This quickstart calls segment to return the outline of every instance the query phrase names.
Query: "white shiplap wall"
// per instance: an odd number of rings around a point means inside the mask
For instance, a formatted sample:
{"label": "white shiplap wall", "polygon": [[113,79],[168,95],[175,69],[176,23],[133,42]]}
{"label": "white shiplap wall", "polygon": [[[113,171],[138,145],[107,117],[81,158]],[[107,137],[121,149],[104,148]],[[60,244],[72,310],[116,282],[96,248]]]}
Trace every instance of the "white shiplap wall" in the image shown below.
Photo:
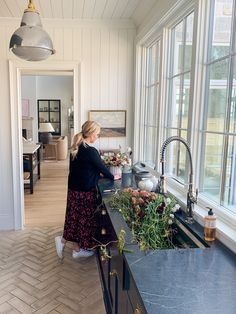
{"label": "white shiplap wall", "polygon": [[[80,105],[82,110],[79,125],[87,119],[89,110],[94,109],[126,109],[128,117],[127,122],[127,136],[122,138],[102,138],[98,144],[101,148],[117,148],[120,144],[124,150],[126,146],[131,145],[133,118],[133,101],[132,97],[133,79],[134,49],[135,29],[132,23],[126,20],[122,22],[115,21],[113,22],[88,21],[81,23],[78,21],[70,21],[49,20],[42,21],[44,27],[51,36],[56,50],[56,54],[43,63],[49,64],[53,62],[58,61],[65,63],[71,61],[75,61],[81,64],[81,94],[82,96]],[[0,36],[1,40],[0,51],[0,92],[1,96],[0,113],[0,148],[1,152],[0,165],[0,229],[14,229],[16,225],[14,221],[14,213],[13,208],[18,208],[18,204],[14,204],[14,199],[19,199],[19,194],[16,198],[12,194],[13,188],[12,163],[11,134],[10,90],[8,68],[8,59],[13,60],[17,59],[8,49],[9,42],[11,35],[18,26],[19,28],[20,20],[0,19]],[[13,156],[13,158],[19,158],[19,156]]]}

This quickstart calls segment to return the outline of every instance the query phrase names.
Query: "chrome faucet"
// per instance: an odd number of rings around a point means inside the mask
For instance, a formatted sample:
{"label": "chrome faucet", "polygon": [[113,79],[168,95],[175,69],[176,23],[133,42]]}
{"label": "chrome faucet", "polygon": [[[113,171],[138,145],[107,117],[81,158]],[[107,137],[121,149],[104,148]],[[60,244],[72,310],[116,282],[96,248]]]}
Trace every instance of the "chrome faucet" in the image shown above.
{"label": "chrome faucet", "polygon": [[163,144],[161,150],[161,161],[160,159],[161,165],[161,174],[159,184],[159,192],[163,194],[167,193],[166,185],[164,173],[164,161],[165,163],[164,154],[165,150],[168,144],[173,141],[178,141],[182,143],[183,143],[187,150],[189,158],[190,166],[190,170],[188,187],[187,198],[187,221],[190,223],[194,222],[193,221],[193,209],[194,203],[197,203],[197,189],[196,191],[194,190],[193,181],[193,169],[192,158],[189,145],[183,138],[177,136],[174,136],[167,138]]}

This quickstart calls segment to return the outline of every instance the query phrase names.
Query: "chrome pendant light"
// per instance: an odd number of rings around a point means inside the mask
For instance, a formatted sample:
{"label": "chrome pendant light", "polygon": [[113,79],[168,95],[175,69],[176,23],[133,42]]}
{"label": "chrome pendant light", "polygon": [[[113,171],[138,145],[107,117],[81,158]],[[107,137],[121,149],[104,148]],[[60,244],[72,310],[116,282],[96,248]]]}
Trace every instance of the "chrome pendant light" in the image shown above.
{"label": "chrome pendant light", "polygon": [[55,53],[53,46],[52,41],[47,32],[43,30],[39,14],[36,10],[32,0],[29,0],[28,8],[24,12],[21,22],[20,28],[17,29],[13,34],[11,38],[9,47],[15,55],[22,59],[29,61],[39,61],[47,59],[51,55]]}

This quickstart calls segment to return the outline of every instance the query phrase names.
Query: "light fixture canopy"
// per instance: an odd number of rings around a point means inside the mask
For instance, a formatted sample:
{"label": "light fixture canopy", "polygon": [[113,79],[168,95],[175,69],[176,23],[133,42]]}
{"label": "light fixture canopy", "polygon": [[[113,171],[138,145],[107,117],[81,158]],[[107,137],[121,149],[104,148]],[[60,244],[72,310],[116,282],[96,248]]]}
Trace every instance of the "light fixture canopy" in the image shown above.
{"label": "light fixture canopy", "polygon": [[52,41],[47,32],[43,30],[41,20],[39,14],[36,10],[32,0],[29,0],[28,8],[25,10],[22,18],[20,27],[14,32],[10,40],[9,48],[11,49],[14,54],[23,59],[29,61],[39,61],[47,59],[51,55],[55,53],[53,46]]}

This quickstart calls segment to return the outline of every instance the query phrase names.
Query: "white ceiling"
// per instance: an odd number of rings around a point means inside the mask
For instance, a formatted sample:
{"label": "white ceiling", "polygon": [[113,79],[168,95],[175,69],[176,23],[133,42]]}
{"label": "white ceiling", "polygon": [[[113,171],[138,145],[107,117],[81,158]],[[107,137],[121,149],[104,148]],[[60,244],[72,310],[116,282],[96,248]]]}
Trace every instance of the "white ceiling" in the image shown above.
{"label": "white ceiling", "polygon": [[[143,20],[158,1],[159,0],[33,0],[34,3],[42,18],[57,19],[132,19],[137,26],[141,24]],[[21,18],[24,10],[27,8],[29,0],[0,0],[0,17],[13,18]]]}

